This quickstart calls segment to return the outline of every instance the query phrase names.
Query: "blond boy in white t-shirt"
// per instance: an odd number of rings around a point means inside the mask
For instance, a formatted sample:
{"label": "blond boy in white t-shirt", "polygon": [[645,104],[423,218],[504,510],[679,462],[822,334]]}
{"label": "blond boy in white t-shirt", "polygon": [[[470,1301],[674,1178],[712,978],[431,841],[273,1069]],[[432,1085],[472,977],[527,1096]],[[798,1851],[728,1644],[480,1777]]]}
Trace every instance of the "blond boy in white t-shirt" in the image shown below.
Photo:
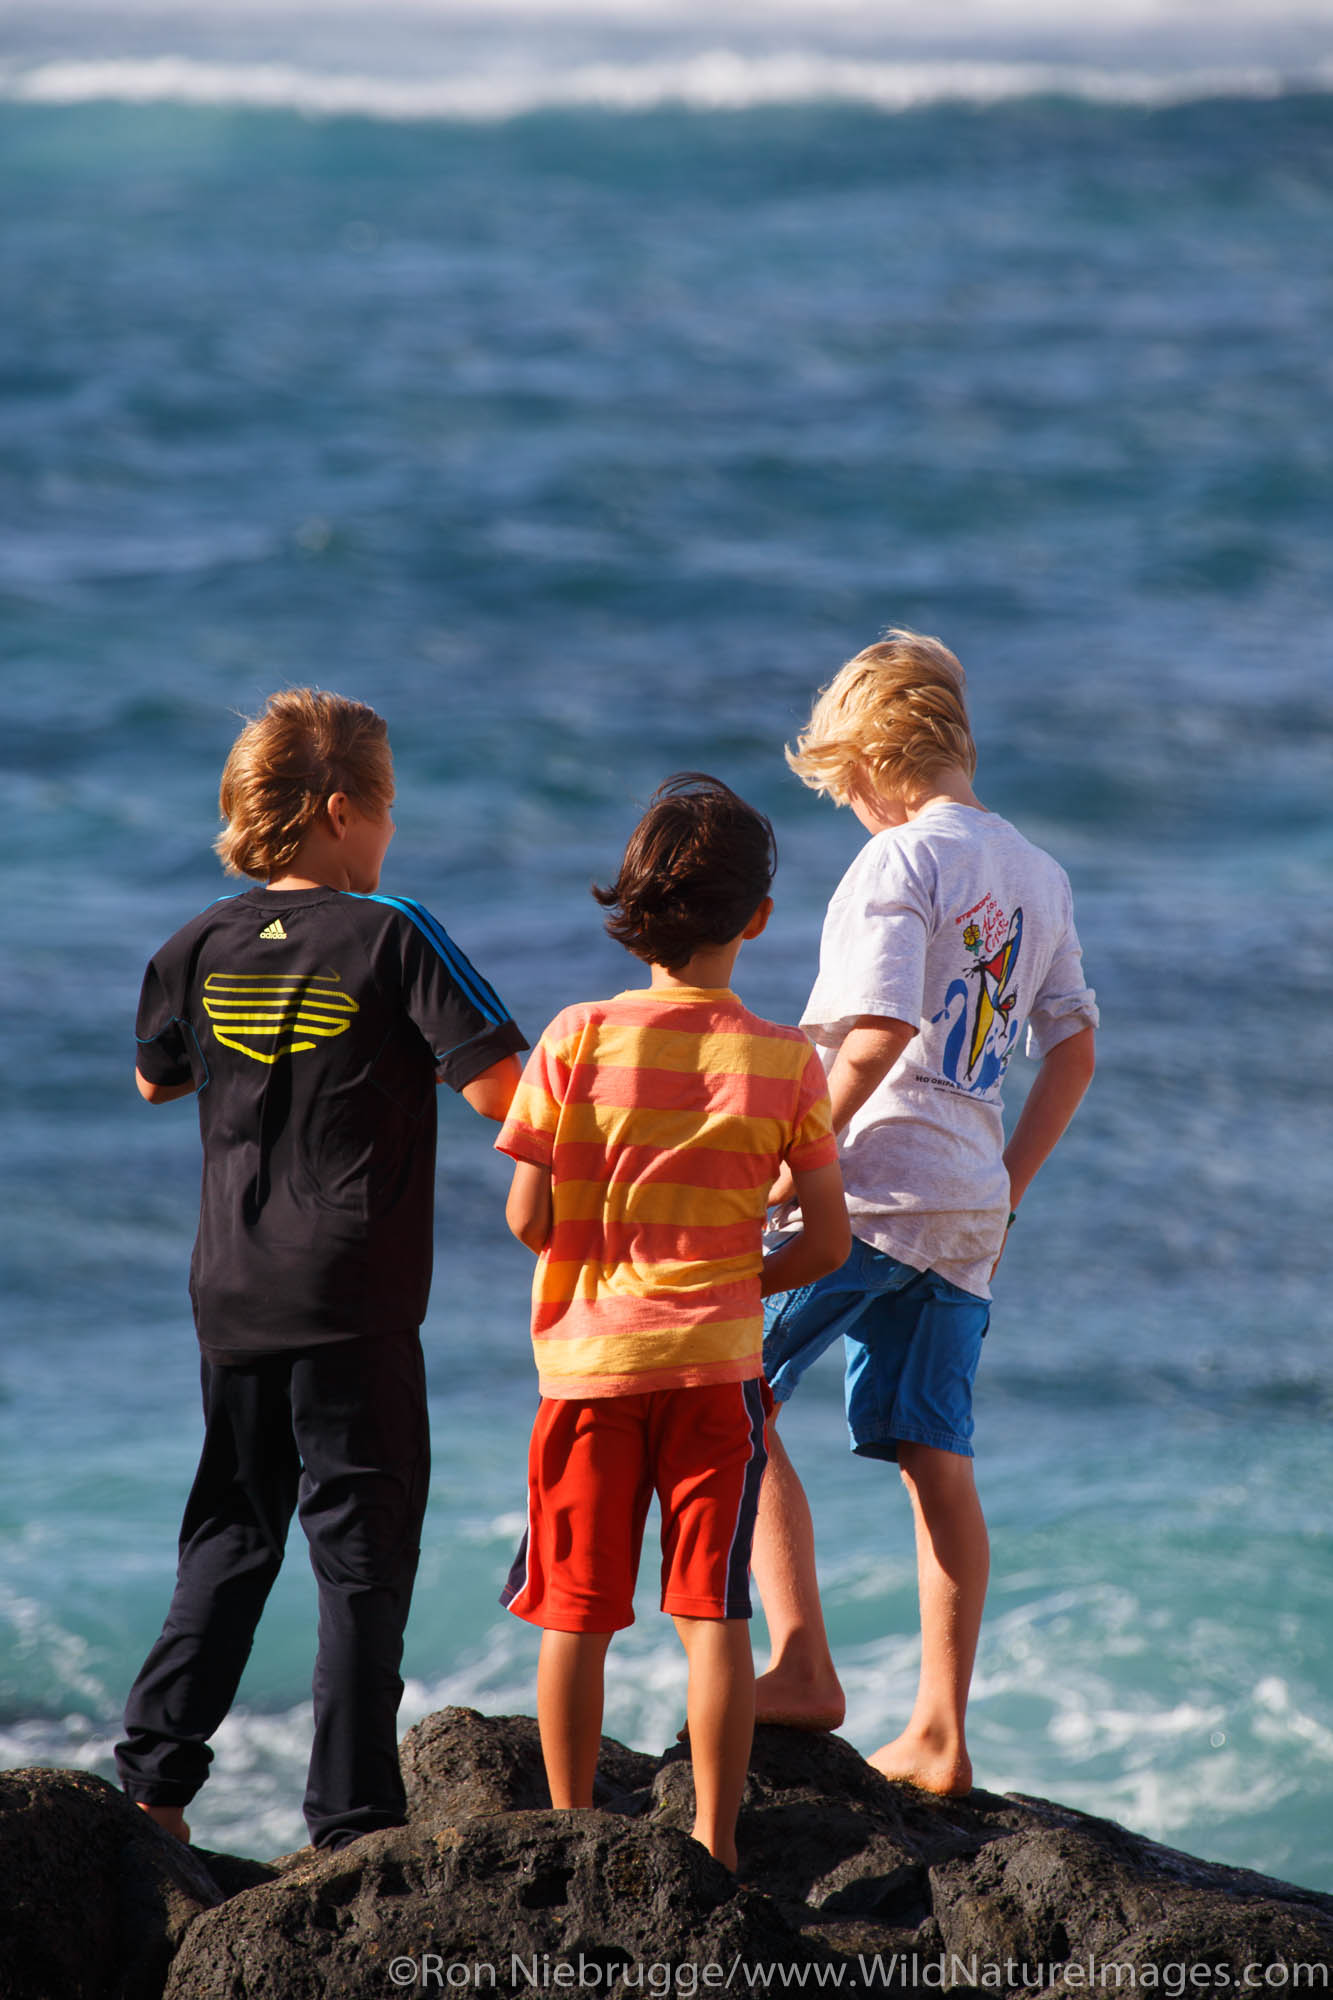
{"label": "blond boy in white t-shirt", "polygon": [[[896,629],[848,662],[821,695],[789,761],[805,783],[851,808],[871,836],[833,894],[825,920],[818,975],[801,1023],[824,1055],[853,1236],[852,1256],[838,1273],[766,1302],[764,1367],[780,1409],[815,1358],[842,1336],[852,1450],[897,1462],[914,1508],[923,1651],[917,1702],[904,1731],[869,1759],[884,1775],[948,1795],[972,1788],[964,1719],[988,1576],[988,1538],[972,1472],[972,1384],[989,1316],[989,1282],[1028,1186],[1066,1129],[1092,1077],[1097,1005],[1083,977],[1068,880],[1056,862],[979,802],[972,788],[976,762],[959,662],[939,640]],[[808,1501],[773,1426],[752,1561],[771,1636],[772,1662],[758,1683],[757,1720],[836,1729],[846,1708],[820,1613]],[[1007,1146],[1000,1103],[1004,1072],[1023,1023],[1041,1065]],[[795,1220],[785,1174],[772,1188],[778,1228]]]}

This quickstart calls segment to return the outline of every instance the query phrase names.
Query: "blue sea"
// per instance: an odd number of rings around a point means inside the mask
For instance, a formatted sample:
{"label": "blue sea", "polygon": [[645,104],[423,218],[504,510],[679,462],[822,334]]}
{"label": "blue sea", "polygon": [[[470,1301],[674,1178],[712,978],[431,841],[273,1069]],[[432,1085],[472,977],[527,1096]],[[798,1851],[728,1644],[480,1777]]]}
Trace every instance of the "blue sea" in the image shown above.
{"label": "blue sea", "polygon": [[[18,4],[0,13],[0,746],[5,792],[0,1231],[0,1761],[109,1771],[122,1699],[164,1613],[201,1423],[186,1281],[199,1174],[191,1105],[148,1110],[132,1088],[133,1008],[147,955],[226,885],[212,856],[218,771],[239,722],[277,684],[312,681],[373,702],[390,720],[401,793],[385,885],[429,903],[534,1035],[559,1006],[627,982],[587,887],[608,875],[649,791],[680,767],[718,773],[771,814],[780,838],[777,917],[737,972],[752,1006],[794,1020],[809,989],[824,902],[862,836],[783,765],[816,687],[889,623],[940,633],[968,667],[984,798],[1065,863],[1104,1024],[1096,1085],[1011,1235],[978,1387],[978,1472],[995,1558],[969,1727],[979,1783],[1064,1800],[1196,1853],[1333,1890],[1333,1560],[1328,987],[1333,954],[1333,9],[1151,4],[903,5],[390,5]],[[536,1395],[525,1330],[529,1263],[501,1223],[507,1172],[484,1125],[456,1100],[443,1106],[436,1290],[426,1329],[437,1465],[407,1654],[405,1724],[447,1702],[531,1713],[536,1637],[495,1603],[521,1522],[524,1443]],[[850,1697],[846,1735],[867,1752],[902,1726],[917,1674],[914,1567],[907,1503],[887,1469],[849,1456],[834,1362],[810,1379],[783,1428],[814,1505],[828,1620]],[[298,1534],[192,1821],[202,1843],[266,1856],[300,1843],[314,1595]],[[656,1751],[682,1721],[684,1668],[646,1566],[637,1624],[612,1651],[606,1728]]]}

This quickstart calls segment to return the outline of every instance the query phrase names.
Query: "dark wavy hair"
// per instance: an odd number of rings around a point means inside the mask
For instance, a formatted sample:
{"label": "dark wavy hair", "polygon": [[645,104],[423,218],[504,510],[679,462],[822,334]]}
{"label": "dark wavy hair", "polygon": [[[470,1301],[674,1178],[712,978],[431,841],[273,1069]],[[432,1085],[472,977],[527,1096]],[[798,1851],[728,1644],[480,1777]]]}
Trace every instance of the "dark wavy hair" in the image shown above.
{"label": "dark wavy hair", "polygon": [[768,894],[778,859],[770,820],[717,779],[694,771],[671,775],[657,790],[627,845],[618,874],[609,886],[592,885],[593,897],[610,912],[604,925],[608,934],[640,959],[677,971],[701,947],[726,943],[738,936]]}

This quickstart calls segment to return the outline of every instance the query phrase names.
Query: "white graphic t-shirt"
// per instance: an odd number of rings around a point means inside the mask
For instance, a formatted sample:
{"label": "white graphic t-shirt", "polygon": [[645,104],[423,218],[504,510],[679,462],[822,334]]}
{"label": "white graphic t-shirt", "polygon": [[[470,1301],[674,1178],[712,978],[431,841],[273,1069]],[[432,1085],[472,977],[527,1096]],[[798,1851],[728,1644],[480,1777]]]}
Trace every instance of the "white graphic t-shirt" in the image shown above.
{"label": "white graphic t-shirt", "polygon": [[915,1039],[841,1134],[839,1153],[854,1234],[917,1269],[931,1268],[973,1294],[989,1298],[989,1272],[1002,1243],[1008,1211],[1001,1090],[1009,1057],[1026,1022],[1029,1054],[1038,1057],[1099,1019],[1094,994],[1085,982],[1068,878],[1058,864],[1001,817],[945,801],[928,807],[907,824],[873,836],[850,866],[830,901],[823,928],[819,972],[801,1021],[828,1068],[855,1017],[869,1014],[919,1024]]}

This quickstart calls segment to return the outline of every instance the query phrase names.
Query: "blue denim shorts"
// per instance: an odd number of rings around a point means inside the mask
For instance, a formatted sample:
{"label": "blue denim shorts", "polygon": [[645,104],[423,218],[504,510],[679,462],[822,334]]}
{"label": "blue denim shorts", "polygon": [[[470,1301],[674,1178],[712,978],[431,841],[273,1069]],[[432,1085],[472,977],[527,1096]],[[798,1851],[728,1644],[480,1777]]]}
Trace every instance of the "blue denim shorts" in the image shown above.
{"label": "blue denim shorts", "polygon": [[804,1288],[769,1298],[765,1303],[764,1370],[776,1402],[789,1400],[805,1371],[840,1335],[844,1341],[846,1410],[852,1451],[868,1457],[897,1460],[899,1441],[914,1442],[972,1457],[972,1386],[989,1317],[989,1304],[929,1270],[921,1272],[855,1238],[850,1257],[837,1271]]}

